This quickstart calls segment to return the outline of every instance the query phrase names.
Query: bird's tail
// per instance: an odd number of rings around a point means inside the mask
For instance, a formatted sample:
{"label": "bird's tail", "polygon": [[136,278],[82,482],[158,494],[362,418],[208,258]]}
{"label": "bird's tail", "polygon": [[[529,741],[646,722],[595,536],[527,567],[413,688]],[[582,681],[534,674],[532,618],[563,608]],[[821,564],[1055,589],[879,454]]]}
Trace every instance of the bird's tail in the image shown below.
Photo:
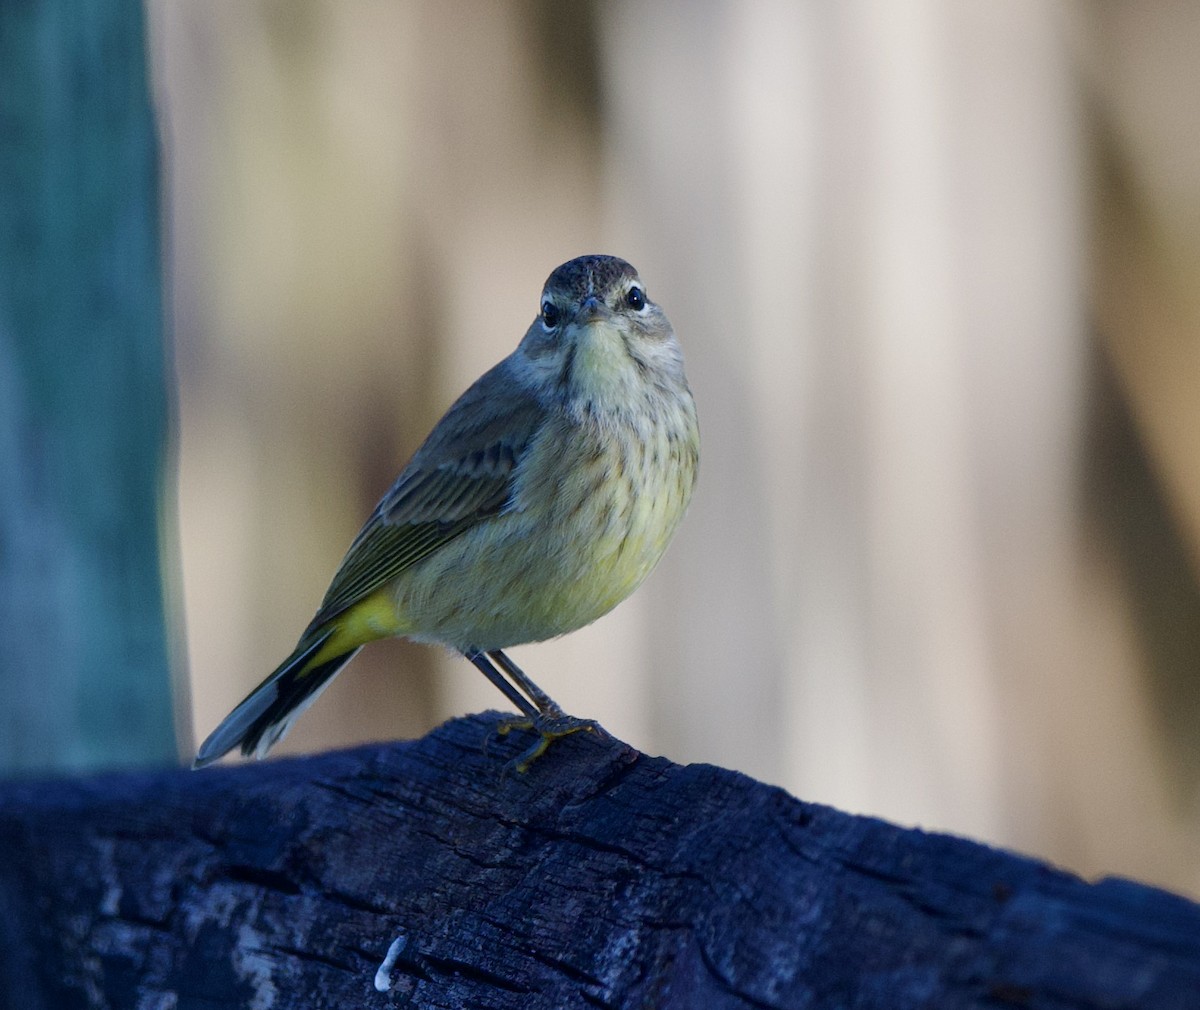
{"label": "bird's tail", "polygon": [[358,652],[358,646],[339,652],[326,648],[337,629],[327,626],[319,636],[303,639],[292,654],[222,721],[201,746],[193,763],[193,768],[202,768],[239,746],[243,754],[262,758],[272,746],[284,736],[298,716],[312,704],[337,673]]}

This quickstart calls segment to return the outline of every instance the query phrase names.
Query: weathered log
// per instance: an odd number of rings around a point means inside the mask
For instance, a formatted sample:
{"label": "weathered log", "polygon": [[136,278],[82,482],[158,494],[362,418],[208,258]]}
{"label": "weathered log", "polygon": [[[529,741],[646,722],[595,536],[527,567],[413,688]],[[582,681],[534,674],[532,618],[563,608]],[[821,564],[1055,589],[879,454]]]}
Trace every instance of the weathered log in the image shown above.
{"label": "weathered log", "polygon": [[451,722],[419,741],[201,772],[172,771],[0,786],[0,995],[23,1010],[99,1007],[153,1009],[384,1007],[888,1008],[1192,1008],[1200,1006],[1200,907],[1165,892],[1115,878],[1091,884],[1035,861],[951,837],[928,834],[806,803],[735,773],[705,765],[679,766],[586,733],[562,740],[522,775],[507,765],[529,740],[521,732],[498,738],[495,713]]}

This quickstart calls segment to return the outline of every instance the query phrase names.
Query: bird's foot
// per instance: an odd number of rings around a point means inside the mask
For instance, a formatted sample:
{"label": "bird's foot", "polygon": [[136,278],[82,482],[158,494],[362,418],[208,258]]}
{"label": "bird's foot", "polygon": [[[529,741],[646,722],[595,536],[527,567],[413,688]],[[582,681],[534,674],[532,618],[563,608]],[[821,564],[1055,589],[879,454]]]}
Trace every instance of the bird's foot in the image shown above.
{"label": "bird's foot", "polygon": [[554,741],[578,732],[606,733],[595,720],[583,719],[568,715],[556,706],[533,718],[516,717],[502,721],[497,731],[501,737],[515,730],[532,731],[538,734],[539,739],[509,765],[519,773],[525,773],[533,762],[543,755]]}

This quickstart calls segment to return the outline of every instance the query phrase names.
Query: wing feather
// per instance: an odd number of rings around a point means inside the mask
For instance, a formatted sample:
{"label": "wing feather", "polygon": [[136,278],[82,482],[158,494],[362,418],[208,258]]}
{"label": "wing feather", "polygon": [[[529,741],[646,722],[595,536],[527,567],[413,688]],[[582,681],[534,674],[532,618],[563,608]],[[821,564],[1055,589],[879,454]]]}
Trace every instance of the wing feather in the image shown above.
{"label": "wing feather", "polygon": [[521,458],[548,415],[547,408],[513,381],[507,359],[480,378],[448,411],[386,494],[351,545],[309,630],[315,629],[388,583],[394,578],[476,524],[501,513],[512,497],[512,483]]}

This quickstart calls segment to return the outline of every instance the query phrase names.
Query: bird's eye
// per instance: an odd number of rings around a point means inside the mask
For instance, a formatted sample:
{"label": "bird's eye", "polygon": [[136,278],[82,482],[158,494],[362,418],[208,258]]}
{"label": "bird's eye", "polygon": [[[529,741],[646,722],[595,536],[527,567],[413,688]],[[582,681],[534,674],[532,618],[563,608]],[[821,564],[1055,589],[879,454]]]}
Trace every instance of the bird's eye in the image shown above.
{"label": "bird's eye", "polygon": [[560,316],[559,309],[553,302],[547,300],[542,303],[541,312],[541,318],[544,326],[548,329],[553,329],[558,325]]}
{"label": "bird's eye", "polygon": [[633,309],[639,311],[645,307],[646,302],[645,295],[642,289],[637,286],[632,286],[626,294],[626,303]]}

